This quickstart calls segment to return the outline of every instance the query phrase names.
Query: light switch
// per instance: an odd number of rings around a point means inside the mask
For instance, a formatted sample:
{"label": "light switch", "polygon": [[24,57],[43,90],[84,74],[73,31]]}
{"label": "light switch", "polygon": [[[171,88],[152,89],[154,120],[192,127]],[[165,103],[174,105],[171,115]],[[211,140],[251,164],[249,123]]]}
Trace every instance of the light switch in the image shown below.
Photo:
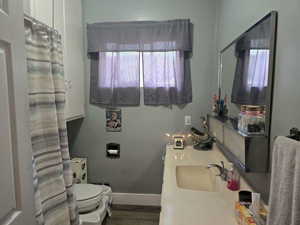
{"label": "light switch", "polygon": [[185,125],[191,125],[191,116],[190,115],[186,115],[185,118]]}

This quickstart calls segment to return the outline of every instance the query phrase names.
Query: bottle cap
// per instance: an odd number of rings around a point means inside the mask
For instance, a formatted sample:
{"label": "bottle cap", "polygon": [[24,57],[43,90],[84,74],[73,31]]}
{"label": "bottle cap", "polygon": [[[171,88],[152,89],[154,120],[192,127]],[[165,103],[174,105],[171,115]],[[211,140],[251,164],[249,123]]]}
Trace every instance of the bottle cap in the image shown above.
{"label": "bottle cap", "polygon": [[230,162],[228,164],[228,168],[229,170],[233,170],[234,168],[234,164]]}

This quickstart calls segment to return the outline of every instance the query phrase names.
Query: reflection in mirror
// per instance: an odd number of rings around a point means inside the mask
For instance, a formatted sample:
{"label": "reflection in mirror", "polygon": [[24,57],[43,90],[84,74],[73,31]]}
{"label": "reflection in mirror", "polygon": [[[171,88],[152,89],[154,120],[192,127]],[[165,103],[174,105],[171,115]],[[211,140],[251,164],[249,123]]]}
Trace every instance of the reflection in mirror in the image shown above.
{"label": "reflection in mirror", "polygon": [[239,38],[221,52],[221,62],[220,87],[223,98],[227,99],[228,117],[232,122],[233,126],[241,132],[247,135],[252,134],[265,134],[266,129],[265,128],[266,108],[270,101],[268,98],[270,53],[272,42],[271,18],[269,16],[246,32]]}
{"label": "reflection in mirror", "polygon": [[235,48],[234,55],[236,59],[236,66],[235,73],[232,90],[232,102],[237,104],[246,105],[266,105],[266,90],[268,83],[268,68],[269,60],[270,38],[270,20],[266,20],[262,23],[256,27],[251,30],[235,44]]}
{"label": "reflection in mirror", "polygon": [[[219,96],[215,97],[220,103],[224,99],[227,114],[222,114],[217,111],[213,111],[210,129],[219,135],[215,135],[217,145],[224,154],[236,167],[244,178],[253,189],[255,191],[262,194],[262,198],[267,202],[269,194],[269,188],[268,188],[270,177],[268,171],[269,167],[270,147],[271,140],[270,135],[271,116],[273,89],[273,81],[275,62],[277,19],[277,12],[272,11],[235,40],[220,52],[220,62],[218,86]],[[213,121],[220,125],[215,127]]]}
{"label": "reflection in mirror", "polygon": [[237,59],[235,56],[235,44],[232,44],[226,51],[222,53],[222,68],[221,85],[221,89],[222,95],[227,96],[228,117],[232,118],[238,117],[238,116],[240,112],[240,107],[239,105],[232,102],[232,96],[233,84],[235,76],[235,72],[237,63]]}

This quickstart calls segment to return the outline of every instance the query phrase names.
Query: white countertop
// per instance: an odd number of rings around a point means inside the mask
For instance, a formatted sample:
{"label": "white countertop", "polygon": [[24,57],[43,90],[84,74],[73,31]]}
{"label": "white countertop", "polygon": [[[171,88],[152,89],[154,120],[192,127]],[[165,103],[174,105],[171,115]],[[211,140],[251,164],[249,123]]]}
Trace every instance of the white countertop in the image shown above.
{"label": "white countertop", "polygon": [[162,211],[160,217],[160,225],[235,225],[237,224],[234,217],[234,203],[237,198],[237,192],[232,192],[226,189],[226,183],[219,178],[217,178],[219,192],[206,192],[183,189],[177,187],[176,174],[176,166],[181,165],[202,165],[206,166],[209,163],[220,163],[221,160],[227,161],[215,146],[212,151],[199,151],[195,150],[191,147],[187,147],[183,150],[173,150],[172,146],[167,146],[163,182],[163,186],[161,200]]}

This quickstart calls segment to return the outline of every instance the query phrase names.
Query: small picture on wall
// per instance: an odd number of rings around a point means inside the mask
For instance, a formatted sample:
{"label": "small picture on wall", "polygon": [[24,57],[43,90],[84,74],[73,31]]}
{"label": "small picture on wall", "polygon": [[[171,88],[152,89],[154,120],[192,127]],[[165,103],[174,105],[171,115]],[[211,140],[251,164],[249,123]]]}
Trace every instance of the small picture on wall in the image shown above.
{"label": "small picture on wall", "polygon": [[106,109],[106,131],[109,132],[120,132],[121,130],[122,125],[121,122],[121,109]]}

